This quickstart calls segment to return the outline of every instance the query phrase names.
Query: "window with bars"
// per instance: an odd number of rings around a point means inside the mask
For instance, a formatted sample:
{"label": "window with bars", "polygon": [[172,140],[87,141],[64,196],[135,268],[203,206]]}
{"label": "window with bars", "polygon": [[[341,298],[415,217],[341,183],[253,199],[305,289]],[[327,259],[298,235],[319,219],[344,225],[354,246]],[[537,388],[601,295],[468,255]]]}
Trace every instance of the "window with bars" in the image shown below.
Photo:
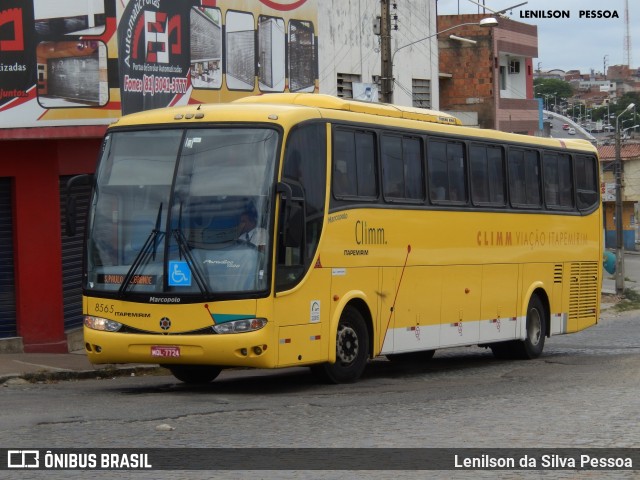
{"label": "window with bars", "polygon": [[357,83],[361,81],[361,76],[356,74],[337,73],[337,96],[341,98],[353,98],[353,83]]}
{"label": "window with bars", "polygon": [[414,107],[425,108],[431,108],[431,81],[426,79],[412,79],[412,104]]}

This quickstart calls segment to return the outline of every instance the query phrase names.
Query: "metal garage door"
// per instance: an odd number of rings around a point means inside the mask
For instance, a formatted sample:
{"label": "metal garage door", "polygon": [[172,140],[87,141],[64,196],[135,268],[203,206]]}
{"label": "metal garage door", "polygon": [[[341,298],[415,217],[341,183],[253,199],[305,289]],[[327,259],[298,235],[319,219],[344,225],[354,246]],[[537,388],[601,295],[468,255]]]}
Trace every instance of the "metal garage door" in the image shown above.
{"label": "metal garage door", "polygon": [[64,323],[65,331],[82,326],[82,291],[81,286],[83,259],[83,246],[87,209],[89,204],[91,185],[80,185],[72,188],[77,200],[77,233],[72,237],[66,236],[65,221],[66,184],[70,177],[60,177],[60,193],[62,228],[62,266],[63,274],[62,283],[63,291]]}
{"label": "metal garage door", "polygon": [[73,101],[77,101],[93,103],[100,103],[100,86],[99,53],[96,51],[92,56],[80,57],[57,58],[48,60],[48,70],[49,74],[48,93],[49,95],[62,98]]}
{"label": "metal garage door", "polygon": [[16,321],[15,292],[14,260],[13,255],[13,227],[11,198],[12,188],[11,179],[7,178],[0,178],[0,338],[13,337],[17,336]]}

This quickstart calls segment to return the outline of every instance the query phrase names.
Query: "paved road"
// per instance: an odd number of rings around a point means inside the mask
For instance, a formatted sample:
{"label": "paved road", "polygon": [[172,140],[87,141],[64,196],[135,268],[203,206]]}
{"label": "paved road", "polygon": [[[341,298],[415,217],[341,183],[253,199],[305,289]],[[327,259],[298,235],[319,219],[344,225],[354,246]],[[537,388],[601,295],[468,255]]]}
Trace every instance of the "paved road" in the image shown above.
{"label": "paved road", "polygon": [[545,122],[549,122],[553,125],[550,131],[550,135],[554,138],[564,138],[581,139],[585,139],[589,140],[589,138],[579,129],[576,130],[576,134],[572,135],[568,134],[568,130],[564,130],[562,127],[566,121],[560,118],[553,116],[547,118],[545,113]]}
{"label": "paved road", "polygon": [[[147,376],[0,386],[0,445],[9,448],[38,448],[255,447],[448,447],[547,448],[640,447],[640,311],[618,313],[606,308],[598,325],[579,333],[548,338],[543,356],[533,361],[503,361],[494,359],[489,351],[476,347],[439,350],[432,361],[419,365],[394,364],[382,359],[371,362],[361,382],[350,385],[319,385],[304,368],[275,371],[232,370],[223,372],[216,382],[202,387],[185,386],[170,376]],[[496,472],[343,472],[257,471],[256,478],[472,478],[496,478]],[[154,472],[91,472],[91,478],[169,478],[174,479],[247,478],[247,472]],[[499,478],[640,478],[636,472],[500,472]],[[640,255],[626,254],[626,287],[640,289]],[[86,478],[86,472],[22,472],[2,478]],[[613,284],[613,276],[604,280]]]}
{"label": "paved road", "polygon": [[[99,447],[339,447],[509,447],[538,448],[640,447],[640,439],[640,311],[618,315],[606,310],[600,324],[581,333],[549,339],[543,357],[532,361],[499,361],[486,350],[475,347],[439,351],[431,362],[420,365],[403,366],[382,360],[372,362],[361,382],[350,385],[318,385],[305,368],[277,371],[225,371],[217,381],[205,387],[188,387],[167,376],[132,377],[47,384],[10,385],[0,388],[2,407],[0,414],[0,444],[8,448]],[[389,474],[315,472],[307,474],[260,471],[257,478],[389,478]],[[496,478],[495,472],[470,472],[468,476],[409,472],[392,476],[399,478]],[[633,472],[581,474],[563,478],[637,478]],[[172,475],[158,471],[153,475],[134,478],[213,478],[208,472]],[[46,478],[85,478],[78,472],[53,473]],[[546,475],[516,472],[499,478],[539,478]],[[131,478],[130,474],[121,476],[92,474],[92,478]],[[244,474],[225,473],[221,478],[247,478]],[[558,472],[548,472],[547,478],[562,478]]]}

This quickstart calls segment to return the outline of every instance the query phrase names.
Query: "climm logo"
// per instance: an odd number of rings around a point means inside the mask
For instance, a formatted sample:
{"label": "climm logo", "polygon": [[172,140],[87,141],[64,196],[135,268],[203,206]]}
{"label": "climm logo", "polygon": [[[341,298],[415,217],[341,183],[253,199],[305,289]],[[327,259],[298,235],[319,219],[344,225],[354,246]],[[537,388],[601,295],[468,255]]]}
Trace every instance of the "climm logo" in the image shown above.
{"label": "climm logo", "polygon": [[477,231],[477,246],[509,246],[513,245],[512,236],[512,232],[508,231],[504,232],[500,231]]}
{"label": "climm logo", "polygon": [[9,31],[13,30],[13,39],[7,40],[0,40],[0,52],[17,51],[24,51],[24,40],[22,14],[22,9],[18,8],[11,8],[11,9],[0,11],[0,31],[4,30]]}
{"label": "climm logo", "polygon": [[372,227],[368,226],[366,221],[357,220],[355,224],[355,240],[358,245],[382,245],[386,244],[385,231],[384,227]]}

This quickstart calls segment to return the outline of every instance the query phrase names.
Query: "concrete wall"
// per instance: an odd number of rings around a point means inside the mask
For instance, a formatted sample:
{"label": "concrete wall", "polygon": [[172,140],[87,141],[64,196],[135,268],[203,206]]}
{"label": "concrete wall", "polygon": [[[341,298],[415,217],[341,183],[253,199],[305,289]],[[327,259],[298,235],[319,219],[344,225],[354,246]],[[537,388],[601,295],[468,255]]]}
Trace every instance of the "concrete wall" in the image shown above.
{"label": "concrete wall", "polygon": [[[373,82],[373,77],[381,75],[380,37],[374,34],[373,28],[374,20],[381,12],[379,0],[320,0],[318,7],[319,92],[337,96],[337,73],[360,75],[360,81],[366,83]],[[408,106],[412,106],[412,78],[430,80],[432,94],[431,109],[439,109],[438,71],[438,52],[436,36],[430,39],[419,42],[415,45],[399,50],[394,59],[394,76],[397,83],[394,87],[393,103]],[[398,8],[391,11],[392,15],[398,15],[398,30],[392,30],[392,52],[403,46],[426,37],[436,32],[435,0],[407,0],[402,2],[397,2]]]}

